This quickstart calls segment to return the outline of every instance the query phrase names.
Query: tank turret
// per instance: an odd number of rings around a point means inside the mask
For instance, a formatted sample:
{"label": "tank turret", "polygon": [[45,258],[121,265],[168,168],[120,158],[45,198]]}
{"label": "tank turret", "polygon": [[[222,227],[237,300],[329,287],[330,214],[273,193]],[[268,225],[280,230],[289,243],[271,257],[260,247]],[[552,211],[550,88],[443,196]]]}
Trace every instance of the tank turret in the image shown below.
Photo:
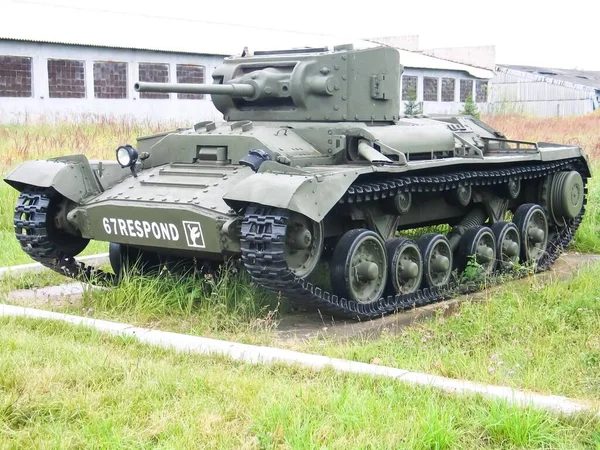
{"label": "tank turret", "polygon": [[214,105],[224,116],[225,120],[283,121],[349,121],[390,122],[398,119],[400,106],[399,89],[402,70],[398,49],[383,47],[356,50],[351,46],[342,46],[330,51],[320,49],[280,52],[258,52],[250,57],[228,57],[212,74],[213,84],[206,85],[190,84],[136,83],[135,91],[211,94]]}

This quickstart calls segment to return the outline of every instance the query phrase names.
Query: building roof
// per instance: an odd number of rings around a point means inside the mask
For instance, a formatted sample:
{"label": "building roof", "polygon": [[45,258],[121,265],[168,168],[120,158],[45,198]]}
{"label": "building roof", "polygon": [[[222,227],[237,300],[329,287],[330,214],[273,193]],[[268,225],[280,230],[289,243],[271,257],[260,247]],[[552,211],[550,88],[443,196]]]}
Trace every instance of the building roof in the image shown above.
{"label": "building roof", "polygon": [[[0,16],[0,39],[48,43],[181,53],[227,56],[240,54],[246,45],[250,50],[269,50],[314,47],[332,47],[339,44],[353,43],[357,49],[383,45],[374,41],[358,40],[354,37],[268,29],[251,25],[236,25],[194,18],[166,17],[143,14],[129,15],[106,10],[62,6],[22,1],[18,3],[9,3]],[[494,72],[421,54],[399,49],[401,64],[407,67],[445,70],[464,71],[477,78],[492,78]]]}
{"label": "building roof", "polygon": [[541,67],[532,66],[499,64],[498,67],[500,67],[516,71],[525,72],[534,75],[570,83],[576,85],[586,86],[600,91],[600,71],[584,71],[572,69],[565,69]]}

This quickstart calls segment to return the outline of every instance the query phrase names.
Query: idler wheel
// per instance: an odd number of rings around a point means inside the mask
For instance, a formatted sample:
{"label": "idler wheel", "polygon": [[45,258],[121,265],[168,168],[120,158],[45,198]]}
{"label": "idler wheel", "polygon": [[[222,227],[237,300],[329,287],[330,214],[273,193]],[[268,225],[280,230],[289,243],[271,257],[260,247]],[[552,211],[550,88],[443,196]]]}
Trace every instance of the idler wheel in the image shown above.
{"label": "idler wheel", "polygon": [[467,229],[461,238],[458,249],[457,262],[458,268],[461,272],[466,268],[470,260],[474,257],[476,263],[482,267],[485,273],[490,273],[494,270],[496,262],[496,239],[494,233],[489,227],[483,226]]}
{"label": "idler wheel", "polygon": [[421,252],[415,241],[408,239],[399,238],[390,240],[386,243],[386,247],[388,263],[388,290],[392,295],[399,294],[407,294],[412,293],[418,290],[421,284],[423,276],[423,264]]}
{"label": "idler wheel", "polygon": [[301,214],[296,213],[292,213],[289,218],[286,230],[285,240],[284,255],[288,267],[297,277],[302,278],[310,275],[320,260],[324,244],[324,239],[323,222],[318,223]]}
{"label": "idler wheel", "polygon": [[375,302],[383,296],[386,285],[388,273],[387,268],[387,256],[384,242],[379,235],[369,229],[355,229],[347,232],[342,236],[336,245],[332,258],[330,279],[333,292],[340,297],[363,304]]}
{"label": "idler wheel", "polygon": [[548,221],[543,209],[539,204],[529,203],[518,207],[514,216],[513,221],[519,231],[521,239],[521,246],[520,257],[523,262],[535,264],[540,260],[546,251],[548,243]]}
{"label": "idler wheel", "polygon": [[[17,200],[14,218],[14,229],[16,237],[24,251],[35,259],[38,257],[51,258],[73,257],[81,253],[87,246],[90,240],[68,232],[67,229],[72,229],[66,218],[67,208],[69,201],[55,192],[50,193],[34,190],[24,190]],[[35,222],[35,232],[24,224]],[[38,205],[42,204],[47,200],[47,206],[43,206],[38,209]],[[30,236],[37,235],[35,240]]]}
{"label": "idler wheel", "polygon": [[511,270],[519,261],[521,245],[521,241],[519,231],[516,225],[512,222],[496,222],[491,228],[496,239],[496,255],[498,267],[501,270]]}
{"label": "idler wheel", "polygon": [[575,171],[564,171],[556,174],[551,183],[551,208],[553,216],[557,222],[562,222],[561,218],[571,219],[576,217],[580,212],[582,208],[584,199],[584,189],[583,180],[580,174]]}
{"label": "idler wheel", "polygon": [[417,241],[418,245],[423,257],[423,287],[429,288],[434,287],[441,287],[445,285],[449,282],[452,271],[453,263],[453,254],[448,240],[444,235],[435,233],[428,233],[421,236]]}

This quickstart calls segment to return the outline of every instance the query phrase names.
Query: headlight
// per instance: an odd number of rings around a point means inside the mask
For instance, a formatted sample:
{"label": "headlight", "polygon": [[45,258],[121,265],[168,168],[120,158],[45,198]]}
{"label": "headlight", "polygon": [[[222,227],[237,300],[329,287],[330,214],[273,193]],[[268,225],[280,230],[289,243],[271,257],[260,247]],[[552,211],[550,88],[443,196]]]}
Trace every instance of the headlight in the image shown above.
{"label": "headlight", "polygon": [[123,168],[132,166],[137,161],[138,157],[138,153],[130,144],[125,146],[121,146],[117,149],[116,154],[116,158],[121,167]]}

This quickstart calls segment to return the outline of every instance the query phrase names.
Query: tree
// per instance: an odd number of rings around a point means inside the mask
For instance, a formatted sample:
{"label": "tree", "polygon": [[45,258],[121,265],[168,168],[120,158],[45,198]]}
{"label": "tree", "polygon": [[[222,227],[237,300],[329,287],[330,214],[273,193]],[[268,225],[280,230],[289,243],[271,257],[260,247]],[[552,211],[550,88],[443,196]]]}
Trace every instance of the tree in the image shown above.
{"label": "tree", "polygon": [[479,112],[476,104],[473,99],[472,94],[469,94],[466,100],[464,107],[464,109],[460,111],[461,116],[462,115],[469,115],[475,117],[479,119],[480,117],[480,112]]}
{"label": "tree", "polygon": [[405,102],[405,108],[404,115],[411,116],[416,115],[422,113],[420,104],[416,102],[417,96],[415,87],[407,87],[406,91],[408,102]]}

